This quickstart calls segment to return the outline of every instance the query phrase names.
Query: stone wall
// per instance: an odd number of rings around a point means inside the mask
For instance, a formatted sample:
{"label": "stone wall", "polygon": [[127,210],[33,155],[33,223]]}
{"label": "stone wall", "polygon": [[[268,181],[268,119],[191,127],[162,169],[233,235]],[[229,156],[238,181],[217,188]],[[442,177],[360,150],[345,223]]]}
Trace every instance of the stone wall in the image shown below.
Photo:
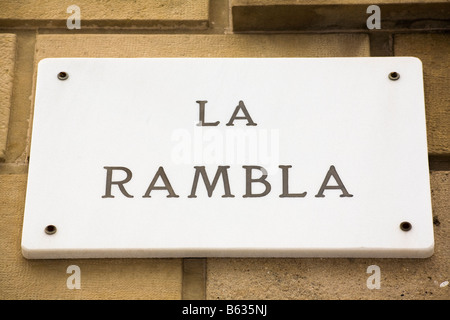
{"label": "stone wall", "polygon": [[[131,1],[109,0],[92,1],[84,0],[0,0],[0,213],[1,225],[0,248],[0,299],[449,299],[450,170],[450,2],[438,0],[382,0],[375,3],[381,8],[381,29],[367,29],[366,21],[370,15],[366,11],[372,0],[229,0],[141,0]],[[338,57],[377,56],[416,56],[423,61],[431,181],[436,248],[433,257],[425,259],[145,259],[32,260],[22,258],[20,246],[31,136],[34,90],[37,62],[47,57],[195,57]],[[82,274],[81,290],[69,290],[66,284],[70,264],[79,266]],[[381,271],[381,289],[369,289],[366,284],[369,265],[378,265]],[[81,29],[68,29],[66,22],[72,13],[66,8],[75,4],[81,9]]]}

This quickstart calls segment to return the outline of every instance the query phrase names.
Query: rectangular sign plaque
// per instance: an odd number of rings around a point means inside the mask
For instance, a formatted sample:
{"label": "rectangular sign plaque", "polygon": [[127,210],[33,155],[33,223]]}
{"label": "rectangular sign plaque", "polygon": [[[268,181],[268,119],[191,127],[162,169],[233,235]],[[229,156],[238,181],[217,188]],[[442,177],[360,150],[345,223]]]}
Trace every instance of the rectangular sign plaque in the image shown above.
{"label": "rectangular sign plaque", "polygon": [[38,68],[29,171],[22,239],[23,256],[32,259],[61,258],[152,257],[396,257],[422,258],[432,256],[434,244],[428,164],[422,69],[420,60],[408,57],[375,58],[56,58],[41,60]]}

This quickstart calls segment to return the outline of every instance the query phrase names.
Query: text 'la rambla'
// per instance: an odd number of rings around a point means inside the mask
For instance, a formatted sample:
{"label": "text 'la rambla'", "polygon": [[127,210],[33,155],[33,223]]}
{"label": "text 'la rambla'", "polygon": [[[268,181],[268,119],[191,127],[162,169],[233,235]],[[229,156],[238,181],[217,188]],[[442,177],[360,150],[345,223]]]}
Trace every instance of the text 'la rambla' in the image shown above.
{"label": "text 'la rambla'", "polygon": [[[208,197],[211,197],[220,179],[222,179],[224,190],[223,198],[232,198],[236,196],[231,193],[230,184],[228,174],[228,170],[231,166],[219,166],[211,183],[206,172],[205,166],[194,166],[194,177],[191,192],[188,198],[197,198],[196,193],[200,175],[207,190]],[[271,192],[271,185],[267,178],[267,172],[265,168],[255,165],[244,165],[241,167],[245,170],[246,184],[244,198],[252,198],[263,197]],[[130,198],[135,197],[127,192],[125,185],[132,180],[132,171],[128,168],[121,166],[105,166],[106,174],[106,182],[105,193],[101,198],[114,198],[112,187],[117,186],[123,196]],[[179,196],[174,190],[166,173],[162,165],[157,171],[142,197],[145,198],[151,198],[151,194],[153,190],[166,191],[168,198],[178,198]],[[341,191],[340,197],[354,197],[347,190],[337,172],[335,167],[331,165],[315,197],[321,198],[325,197],[325,190],[332,189]],[[305,197],[308,192],[296,193],[289,192],[289,169],[292,165],[279,165],[282,175],[282,189],[279,198],[286,198]],[[234,120],[247,120],[246,126],[256,126],[243,102],[241,100],[235,109],[229,121],[226,126],[234,126]],[[209,122],[205,122],[205,108],[207,101],[196,101],[199,105],[199,121],[197,126],[218,126],[221,121]],[[120,171],[125,172],[126,176],[123,180],[113,180],[113,171]],[[252,186],[257,183],[263,184],[265,188],[263,192],[254,193]],[[332,176],[338,185],[329,185],[329,181]],[[257,179],[253,177],[253,171],[259,171],[260,175]],[[162,185],[156,185],[159,180],[162,180]],[[244,115],[238,116],[240,112]]]}

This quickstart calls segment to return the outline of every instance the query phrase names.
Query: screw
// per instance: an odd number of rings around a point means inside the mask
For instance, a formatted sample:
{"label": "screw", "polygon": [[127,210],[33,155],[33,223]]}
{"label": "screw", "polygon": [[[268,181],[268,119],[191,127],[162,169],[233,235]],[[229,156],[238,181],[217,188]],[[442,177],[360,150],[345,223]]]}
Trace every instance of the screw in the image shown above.
{"label": "screw", "polygon": [[410,231],[412,228],[412,226],[410,222],[405,221],[400,223],[400,228],[401,230],[407,232],[405,231]]}
{"label": "screw", "polygon": [[400,74],[396,72],[392,72],[388,74],[390,75],[388,76],[390,80],[395,81],[399,79],[400,78]]}
{"label": "screw", "polygon": [[63,72],[59,72],[57,76],[59,80],[67,80],[69,76],[67,72],[61,71]]}
{"label": "screw", "polygon": [[57,230],[56,226],[52,225],[47,225],[49,226],[46,226],[44,230],[46,234],[51,235],[55,234]]}

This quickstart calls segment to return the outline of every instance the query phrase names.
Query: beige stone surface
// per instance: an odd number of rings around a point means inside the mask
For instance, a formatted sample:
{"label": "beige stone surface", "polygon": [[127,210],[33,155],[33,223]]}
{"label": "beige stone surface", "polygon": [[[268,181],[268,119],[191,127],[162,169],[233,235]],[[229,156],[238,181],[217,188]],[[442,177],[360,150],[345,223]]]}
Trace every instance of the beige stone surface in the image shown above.
{"label": "beige stone surface", "polygon": [[[0,202],[0,299],[181,299],[368,299],[450,299],[449,278],[450,173],[449,168],[450,145],[449,34],[428,33],[410,34],[415,29],[432,31],[448,29],[450,0],[381,0],[374,4],[372,0],[153,0],[76,0],[0,0],[0,29],[5,33],[0,33],[0,163]],[[34,89],[37,61],[49,57],[298,57],[370,56],[370,43],[375,49],[388,43],[371,33],[368,37],[365,24],[368,16],[365,11],[369,4],[380,5],[382,12],[382,31],[388,41],[392,41],[392,31],[402,31],[393,36],[394,55],[418,56],[424,64],[424,73],[429,153],[442,171],[431,171],[433,208],[436,245],[435,254],[429,259],[119,259],[27,260],[21,256],[20,244],[31,132]],[[81,8],[81,30],[66,30],[67,7],[74,4]],[[81,290],[69,290],[66,285],[68,265],[78,265],[81,269]],[[369,265],[378,265],[381,270],[381,289],[369,290],[365,284],[369,275],[366,271]],[[2,124],[9,119],[7,142]],[[253,34],[231,34],[234,23],[235,32],[248,32]],[[360,32],[342,34],[334,33],[340,30]],[[254,34],[266,30],[277,33]],[[389,42],[388,55],[393,53]],[[13,47],[15,60],[10,59]],[[288,34],[293,30],[302,33]]]}
{"label": "beige stone surface", "polygon": [[0,34],[0,162],[4,162],[5,158],[8,129],[12,94],[16,47],[16,36],[13,34]]}
{"label": "beige stone surface", "polygon": [[450,155],[450,68],[450,34],[399,34],[394,36],[394,52],[396,56],[414,56],[420,58],[423,64],[425,99],[426,110],[429,153],[433,155]]}
{"label": "beige stone surface", "polygon": [[[316,299],[450,299],[450,287],[444,283],[450,280],[450,252],[449,248],[450,238],[450,171],[437,171],[431,173],[432,199],[433,203],[435,238],[436,245],[434,254],[431,258],[423,259],[265,259],[207,259],[207,299]],[[381,274],[380,289],[368,289],[367,280],[372,273],[367,273],[367,268],[372,265],[379,265]]]}
{"label": "beige stone surface", "polygon": [[99,0],[95,1],[85,0],[49,0],[43,1],[23,0],[19,1],[13,0],[1,0],[0,5],[0,26],[27,27],[46,27],[50,28],[61,27],[65,28],[67,19],[72,15],[73,11],[67,12],[67,8],[72,5],[80,7],[81,21],[81,27],[115,27],[163,28],[206,28],[208,23],[209,5],[209,0],[136,0],[132,1],[114,0]]}
{"label": "beige stone surface", "polygon": [[15,71],[13,81],[13,88],[12,92],[7,145],[5,159],[5,164],[0,165],[0,174],[5,172],[5,168],[12,164],[22,166],[27,164],[29,140],[30,136],[29,134],[32,102],[33,98],[32,95],[33,73],[34,66],[33,61],[35,46],[35,31],[20,31],[16,33],[16,46]]}
{"label": "beige stone surface", "polygon": [[[0,253],[0,300],[15,299],[180,299],[182,282],[182,259],[91,259],[59,260],[27,260],[21,256],[21,235],[27,174],[13,174],[11,175],[0,175],[0,210],[1,222]],[[71,273],[66,273],[69,265],[76,265],[80,267],[81,273],[81,289],[68,289],[66,282]]]}
{"label": "beige stone surface", "polygon": [[115,35],[38,35],[36,46],[36,61],[50,57],[310,57],[355,56],[369,56],[369,44],[367,35],[344,34],[318,35],[206,35],[197,34],[193,35],[186,34],[175,35]]}
{"label": "beige stone surface", "polygon": [[206,288],[205,284],[206,268],[206,259],[200,258],[187,258],[183,260],[183,282],[182,295],[184,300],[204,300],[206,297]]}

